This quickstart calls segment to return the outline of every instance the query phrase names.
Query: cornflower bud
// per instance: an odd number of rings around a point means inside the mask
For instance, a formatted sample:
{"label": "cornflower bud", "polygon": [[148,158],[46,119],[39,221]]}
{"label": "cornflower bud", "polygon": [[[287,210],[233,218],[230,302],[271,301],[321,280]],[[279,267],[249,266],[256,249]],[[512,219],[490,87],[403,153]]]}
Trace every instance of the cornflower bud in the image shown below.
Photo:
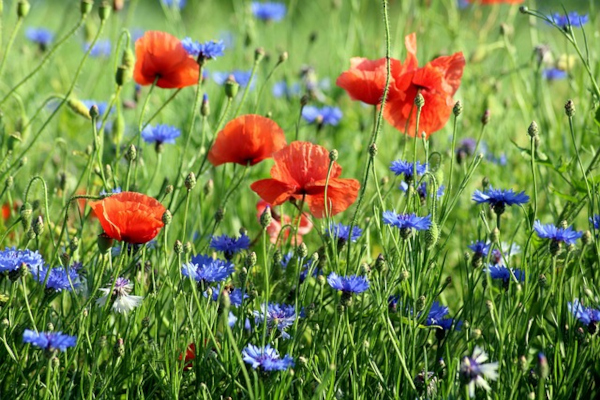
{"label": "cornflower bud", "polygon": [[463,106],[461,102],[462,101],[457,101],[454,106],[453,108],[453,112],[456,118],[462,114],[463,110]]}
{"label": "cornflower bud", "polygon": [[162,217],[162,221],[164,225],[168,225],[171,223],[172,219],[172,215],[170,211],[168,210],[167,210],[163,213]]}
{"label": "cornflower bud", "polygon": [[565,105],[565,111],[566,115],[570,118],[574,116],[575,112],[575,106],[573,101],[572,100],[568,100]]}
{"label": "cornflower bud", "polygon": [[488,124],[490,120],[491,115],[491,111],[488,109],[487,109],[482,116],[481,121],[481,122],[484,126]]}
{"label": "cornflower bud", "polygon": [[414,101],[415,106],[419,109],[423,108],[423,107],[425,104],[425,100],[422,94],[420,93],[418,93],[415,98]]}
{"label": "cornflower bud", "polygon": [[174,250],[177,255],[181,254],[183,251],[183,245],[181,241],[177,239],[174,245]]}

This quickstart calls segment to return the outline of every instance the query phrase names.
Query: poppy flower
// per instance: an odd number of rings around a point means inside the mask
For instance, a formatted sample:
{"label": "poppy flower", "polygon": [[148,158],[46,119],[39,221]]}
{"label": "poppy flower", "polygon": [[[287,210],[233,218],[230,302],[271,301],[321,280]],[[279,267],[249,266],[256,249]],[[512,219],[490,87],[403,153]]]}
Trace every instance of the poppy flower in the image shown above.
{"label": "poppy flower", "polygon": [[[289,200],[304,200],[313,215],[318,218],[325,217],[325,192],[328,168],[330,163],[329,153],[324,147],[307,142],[296,141],[273,154],[275,164],[271,170],[271,178],[254,182],[251,187],[262,199],[273,205],[279,205]],[[360,184],[356,179],[339,179],[342,169],[337,162],[333,162],[327,190],[328,204],[328,210],[332,216],[345,210],[356,200]]]}
{"label": "poppy flower", "polygon": [[449,118],[455,102],[452,97],[459,88],[465,64],[465,60],[461,51],[450,56],[439,57],[419,69],[416,54],[416,36],[414,33],[404,38],[407,49],[407,59],[400,69],[394,75],[394,80],[384,111],[384,118],[397,129],[410,136],[415,136],[417,110],[414,101],[418,93],[422,95],[425,101],[420,117],[419,130],[429,136],[443,127]]}
{"label": "poppy flower", "polygon": [[[285,229],[281,236],[284,243],[289,238],[292,228],[297,226],[297,220],[292,222],[292,218],[287,215],[281,215],[274,210],[272,205],[261,199],[257,204],[257,217],[259,222],[263,213],[268,207],[271,214],[271,224],[267,226],[266,231],[270,238],[271,243],[276,244],[277,240],[280,236],[281,229]],[[306,214],[302,213],[297,232],[290,242],[294,244],[300,244],[304,240],[301,238],[312,230],[313,225]]]}
{"label": "poppy flower", "polygon": [[153,198],[140,193],[132,192],[122,192],[92,203],[91,201],[90,206],[99,220],[105,233],[111,238],[120,241],[133,244],[141,244],[146,243],[155,238],[163,226],[162,217],[166,209],[162,204]]}
{"label": "poppy flower", "polygon": [[[350,59],[350,69],[342,73],[336,80],[336,85],[344,89],[353,100],[361,101],[367,104],[378,105],[381,101],[385,87],[387,71],[385,58],[381,58],[377,60],[371,60],[359,57],[354,57]],[[394,59],[390,59],[392,77],[394,72],[401,68],[401,61]]]}
{"label": "poppy flower", "polygon": [[136,61],[134,69],[134,78],[137,83],[141,85],[150,85],[156,80],[156,85],[161,88],[181,88],[197,84],[199,73],[199,65],[187,52],[179,39],[167,33],[158,31],[146,31],[142,37],[137,40],[135,44],[136,56]]}
{"label": "poppy flower", "polygon": [[254,165],[267,158],[271,157],[273,153],[283,148],[286,144],[285,136],[283,131],[275,122],[268,118],[258,115],[251,114],[238,117],[228,123],[223,130],[219,132],[215,141],[208,155],[208,159],[215,167],[225,163],[235,163],[243,165]]}
{"label": "poppy flower", "polygon": [[[185,363],[184,370],[191,370],[193,366],[192,362],[196,357],[196,348],[195,343],[192,343],[188,345],[188,346],[185,353],[185,357],[184,361]],[[178,355],[180,362],[183,358],[183,354]]]}

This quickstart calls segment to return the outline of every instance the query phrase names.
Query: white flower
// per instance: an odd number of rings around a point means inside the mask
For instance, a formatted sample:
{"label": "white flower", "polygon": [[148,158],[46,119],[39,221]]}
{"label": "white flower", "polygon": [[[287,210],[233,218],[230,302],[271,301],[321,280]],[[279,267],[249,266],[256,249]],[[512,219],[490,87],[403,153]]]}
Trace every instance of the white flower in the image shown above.
{"label": "white flower", "polygon": [[493,380],[497,380],[498,376],[498,362],[482,364],[489,359],[484,350],[477,346],[476,346],[471,357],[464,357],[460,366],[460,376],[464,383],[467,383],[470,398],[475,396],[475,386],[481,387],[487,391],[491,391],[491,388],[485,379]]}
{"label": "white flower", "polygon": [[98,289],[105,295],[97,299],[96,304],[100,306],[104,306],[110,297],[114,300],[112,307],[113,311],[120,313],[126,313],[139,306],[144,297],[140,296],[130,295],[133,288],[133,286],[128,279],[119,277],[116,281],[111,295],[111,287]]}

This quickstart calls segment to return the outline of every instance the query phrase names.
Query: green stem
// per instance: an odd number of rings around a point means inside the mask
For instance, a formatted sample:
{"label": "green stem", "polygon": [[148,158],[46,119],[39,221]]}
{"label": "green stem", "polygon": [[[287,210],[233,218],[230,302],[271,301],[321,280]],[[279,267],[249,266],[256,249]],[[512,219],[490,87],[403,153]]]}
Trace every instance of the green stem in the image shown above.
{"label": "green stem", "polygon": [[0,77],[2,76],[6,65],[6,62],[9,56],[10,51],[14,42],[17,33],[23,21],[23,17],[19,15],[19,17],[12,32],[8,42],[6,50],[4,54],[4,56],[0,65]]}

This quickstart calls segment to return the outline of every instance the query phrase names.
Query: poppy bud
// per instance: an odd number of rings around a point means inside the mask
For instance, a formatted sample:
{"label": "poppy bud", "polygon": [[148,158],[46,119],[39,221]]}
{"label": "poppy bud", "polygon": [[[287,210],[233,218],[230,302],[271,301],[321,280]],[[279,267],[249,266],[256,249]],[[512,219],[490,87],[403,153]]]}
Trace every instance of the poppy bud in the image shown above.
{"label": "poppy bud", "polygon": [[490,120],[491,114],[491,112],[488,108],[483,114],[481,120],[481,122],[484,126],[488,124]]}
{"label": "poppy bud", "polygon": [[30,203],[26,202],[21,206],[20,210],[20,214],[21,220],[24,230],[28,230],[31,226],[33,209]]}
{"label": "poppy bud", "polygon": [[9,151],[13,151],[22,141],[22,138],[20,132],[13,132],[9,137],[7,142],[7,146]]}
{"label": "poppy bud", "polygon": [[192,172],[190,172],[186,178],[185,181],[185,187],[187,188],[188,192],[192,190],[196,185],[196,178],[194,173]]}
{"label": "poppy bud", "polygon": [[17,5],[17,14],[19,18],[23,18],[27,16],[30,10],[30,5],[28,1],[26,0],[20,0],[18,4]]}
{"label": "poppy bud", "polygon": [[83,16],[86,16],[91,10],[93,6],[93,1],[89,0],[82,0],[80,4],[80,11]]}
{"label": "poppy bud", "polygon": [[210,106],[208,96],[206,93],[204,93],[200,111],[202,116],[206,117],[210,115]]}
{"label": "poppy bud", "polygon": [[135,63],[135,57],[131,49],[128,48],[123,51],[121,62],[122,66],[128,69],[132,69],[134,67]]}
{"label": "poppy bud", "polygon": [[33,223],[32,227],[33,231],[36,235],[40,235],[42,233],[44,225],[42,216],[38,216],[38,217]]}
{"label": "poppy bud", "polygon": [[424,310],[426,303],[426,297],[422,295],[417,299],[415,306],[417,311],[421,311]]}
{"label": "poppy bud", "polygon": [[100,252],[103,254],[107,253],[113,245],[114,241],[114,239],[110,238],[107,234],[103,233],[99,235],[98,234],[97,243]]}
{"label": "poppy bud", "polygon": [[36,234],[33,230],[32,228],[31,228],[27,231],[26,236],[28,240],[33,240],[35,239],[37,235]]}
{"label": "poppy bud", "polygon": [[123,65],[122,65],[117,68],[117,70],[115,74],[115,81],[118,86],[122,86],[126,83],[128,82],[131,77],[131,70],[125,66]]}
{"label": "poppy bud", "polygon": [[130,162],[132,162],[136,160],[137,154],[137,150],[135,146],[136,145],[131,144],[128,149],[125,155],[126,160]]}
{"label": "poppy bud", "polygon": [[107,20],[109,18],[112,8],[107,1],[103,1],[98,9],[100,20],[103,21]]}
{"label": "poppy bud", "polygon": [[565,109],[566,115],[570,118],[574,116],[575,112],[575,108],[574,103],[572,100],[568,100],[565,105]]}
{"label": "poppy bud", "polygon": [[338,157],[338,151],[335,149],[330,151],[329,156],[330,161],[334,162],[337,161]]}
{"label": "poppy bud", "polygon": [[457,101],[454,106],[453,109],[454,116],[457,117],[462,114],[463,110],[463,106],[461,102],[459,101]]}
{"label": "poppy bud", "polygon": [[423,108],[423,107],[425,104],[425,100],[421,93],[418,93],[414,100],[414,103],[417,107],[419,109]]}
{"label": "poppy bud", "polygon": [[163,213],[162,217],[162,221],[164,225],[168,225],[171,223],[172,219],[172,215],[170,211],[168,210],[167,210]]}
{"label": "poppy bud", "polygon": [[239,85],[235,80],[234,76],[229,76],[226,81],[224,85],[225,93],[228,98],[234,98],[237,94],[239,90]]}
{"label": "poppy bud", "polygon": [[180,254],[183,252],[183,245],[181,241],[177,239],[174,245],[174,249],[175,253],[179,255]]}
{"label": "poppy bud", "polygon": [[88,119],[91,119],[90,110],[88,107],[86,107],[84,103],[74,98],[69,98],[67,101],[67,106],[76,113]]}

